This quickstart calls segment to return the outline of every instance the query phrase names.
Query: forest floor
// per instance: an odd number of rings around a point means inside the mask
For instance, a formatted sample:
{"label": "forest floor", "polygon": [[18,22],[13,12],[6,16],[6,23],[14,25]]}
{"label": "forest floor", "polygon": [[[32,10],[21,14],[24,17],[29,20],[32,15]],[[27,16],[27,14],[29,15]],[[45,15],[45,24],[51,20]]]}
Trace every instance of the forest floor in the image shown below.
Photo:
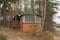
{"label": "forest floor", "polygon": [[[3,34],[8,36],[8,38],[6,39],[11,40],[33,40],[35,39],[30,39],[29,36],[27,36],[30,34],[27,33],[19,31],[15,31],[13,30],[12,32],[12,30],[8,28],[5,28],[0,30],[0,34]],[[55,35],[53,36],[54,40],[60,40],[60,37]],[[25,34],[29,34],[28,35],[27,35]],[[36,40],[37,40],[37,39],[36,38]]]}
{"label": "forest floor", "polygon": [[60,36],[55,36],[57,35],[53,36],[54,40],[60,40]]}

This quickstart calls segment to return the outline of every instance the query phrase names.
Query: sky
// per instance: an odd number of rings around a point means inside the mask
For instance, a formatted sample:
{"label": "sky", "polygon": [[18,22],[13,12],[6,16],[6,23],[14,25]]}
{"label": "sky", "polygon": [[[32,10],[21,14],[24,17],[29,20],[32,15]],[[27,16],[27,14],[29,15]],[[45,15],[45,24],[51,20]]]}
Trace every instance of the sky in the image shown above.
{"label": "sky", "polygon": [[[60,6],[58,6],[59,8],[58,13],[57,11],[57,15],[56,13],[53,20],[58,24],[60,24],[60,19],[57,17],[60,16]],[[60,0],[56,0],[59,1],[60,1]],[[59,4],[60,4],[60,3],[59,2]]]}

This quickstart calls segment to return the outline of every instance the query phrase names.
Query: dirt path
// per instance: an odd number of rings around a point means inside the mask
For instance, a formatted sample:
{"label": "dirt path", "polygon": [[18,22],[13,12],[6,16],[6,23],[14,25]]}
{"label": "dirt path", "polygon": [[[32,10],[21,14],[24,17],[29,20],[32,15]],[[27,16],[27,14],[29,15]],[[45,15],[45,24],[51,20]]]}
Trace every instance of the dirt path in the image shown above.
{"label": "dirt path", "polygon": [[9,35],[8,34],[8,39],[6,40],[25,40],[17,36]]}
{"label": "dirt path", "polygon": [[60,36],[54,36],[54,40],[60,40]]}

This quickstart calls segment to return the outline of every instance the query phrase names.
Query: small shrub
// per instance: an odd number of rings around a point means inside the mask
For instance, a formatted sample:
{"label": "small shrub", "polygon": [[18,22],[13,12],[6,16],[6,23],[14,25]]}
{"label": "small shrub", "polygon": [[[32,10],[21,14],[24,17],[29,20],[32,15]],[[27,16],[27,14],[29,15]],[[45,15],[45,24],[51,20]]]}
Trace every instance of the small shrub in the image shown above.
{"label": "small shrub", "polygon": [[7,36],[5,35],[0,35],[0,40],[7,40]]}

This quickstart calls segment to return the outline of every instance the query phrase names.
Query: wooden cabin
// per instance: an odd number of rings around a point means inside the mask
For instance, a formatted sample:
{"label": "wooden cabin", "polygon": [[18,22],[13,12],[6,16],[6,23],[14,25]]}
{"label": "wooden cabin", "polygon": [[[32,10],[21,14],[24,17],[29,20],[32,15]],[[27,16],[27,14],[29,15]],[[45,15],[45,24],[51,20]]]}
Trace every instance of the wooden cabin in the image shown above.
{"label": "wooden cabin", "polygon": [[21,31],[28,32],[34,30],[34,28],[38,30],[35,31],[42,31],[41,22],[41,17],[39,15],[29,14],[23,14],[19,16],[21,17],[20,18],[19,25],[20,23],[19,28]]}

